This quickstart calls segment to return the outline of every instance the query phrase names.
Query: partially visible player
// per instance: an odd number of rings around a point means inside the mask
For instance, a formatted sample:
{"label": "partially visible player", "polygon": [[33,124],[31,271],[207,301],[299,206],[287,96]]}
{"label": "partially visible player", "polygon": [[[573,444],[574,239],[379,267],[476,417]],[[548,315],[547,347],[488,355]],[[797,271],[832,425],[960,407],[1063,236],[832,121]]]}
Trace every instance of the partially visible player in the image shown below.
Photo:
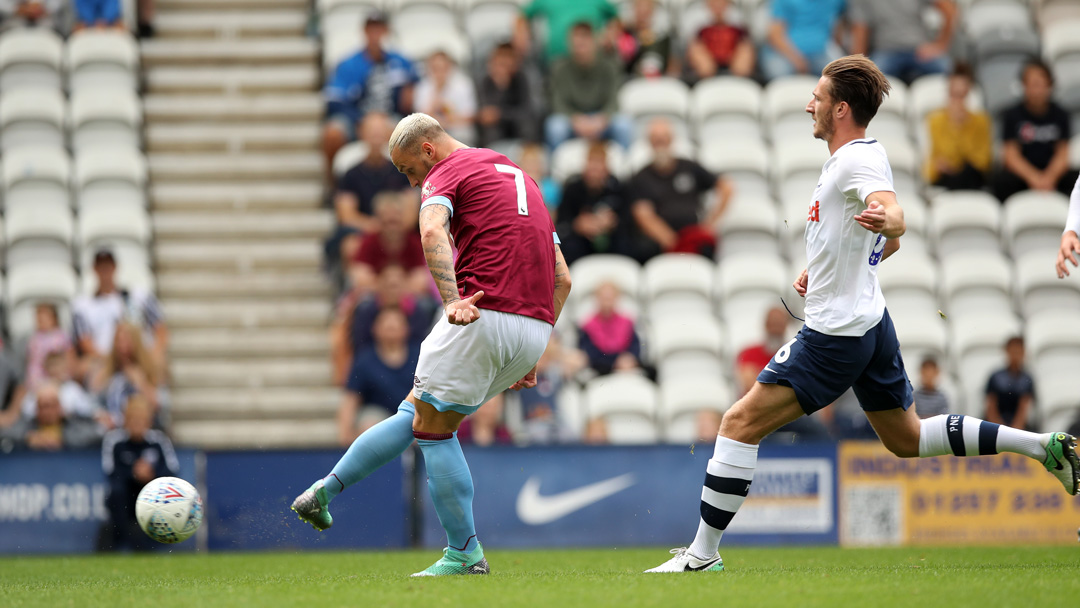
{"label": "partially visible player", "polygon": [[[464,418],[506,388],[530,388],[536,386],[536,367],[570,290],[570,277],[549,215],[537,184],[505,156],[487,149],[471,148],[449,136],[435,119],[425,114],[413,114],[401,120],[391,136],[389,146],[392,163],[421,191],[420,231],[428,266],[441,294],[446,312],[422,344],[412,390],[393,415],[360,435],[327,477],[318,480],[292,503],[293,511],[319,531],[333,524],[327,505],[343,490],[397,457],[416,439],[424,456],[432,502],[449,540],[442,559],[415,576],[489,573],[489,568],[476,534],[472,513],[473,482],[455,433]],[[456,264],[452,257],[451,237],[459,252]]]}
{"label": "partially visible player", "polygon": [[757,378],[757,384],[725,414],[702,491],[699,528],[692,546],[673,550],[674,557],[647,572],[720,571],[724,566],[717,551],[722,535],[749,492],[756,464],[759,441],[782,425],[826,407],[852,386],[879,439],[899,457],[973,456],[1012,452],[1036,458],[1061,481],[1069,494],[1077,494],[1080,470],[1073,437],[1065,433],[1036,434],[960,415],[939,415],[921,421],[913,409],[913,392],[904,367],[896,335],[877,280],[877,265],[897,250],[905,228],[904,215],[895,194],[891,169],[883,146],[865,133],[891,85],[881,71],[867,57],[853,55],[828,63],[805,110],[814,118],[813,135],[827,142],[831,155],[824,166],[810,204],[805,235],[808,265],[793,285],[806,299],[804,328],[778,351]]}
{"label": "partially visible player", "polygon": [[1070,261],[1075,268],[1078,264],[1076,254],[1080,252],[1080,178],[1078,178],[1071,193],[1069,208],[1065,229],[1062,236],[1056,264],[1056,270],[1060,279],[1070,274],[1065,260]]}

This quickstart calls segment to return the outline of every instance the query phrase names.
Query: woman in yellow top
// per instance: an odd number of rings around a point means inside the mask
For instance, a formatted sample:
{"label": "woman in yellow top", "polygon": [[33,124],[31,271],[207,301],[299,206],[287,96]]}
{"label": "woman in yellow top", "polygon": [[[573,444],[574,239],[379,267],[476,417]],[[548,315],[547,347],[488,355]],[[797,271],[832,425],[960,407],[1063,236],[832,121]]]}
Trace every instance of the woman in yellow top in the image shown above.
{"label": "woman in yellow top", "polygon": [[924,172],[928,183],[950,189],[978,189],[984,186],[992,160],[991,118],[984,112],[971,112],[966,105],[966,99],[971,89],[973,79],[971,70],[966,64],[957,64],[948,81],[948,101],[944,108],[932,112],[926,117],[931,147]]}

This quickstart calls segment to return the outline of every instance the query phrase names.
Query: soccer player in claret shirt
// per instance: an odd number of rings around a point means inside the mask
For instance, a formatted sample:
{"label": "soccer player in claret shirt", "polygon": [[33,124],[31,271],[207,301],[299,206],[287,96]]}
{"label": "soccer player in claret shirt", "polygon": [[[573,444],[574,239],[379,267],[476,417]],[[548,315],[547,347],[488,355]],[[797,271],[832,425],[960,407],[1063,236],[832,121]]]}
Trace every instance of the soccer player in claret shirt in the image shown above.
{"label": "soccer player in claret shirt", "polygon": [[824,69],[805,111],[813,116],[813,136],[826,142],[831,152],[809,204],[805,236],[808,265],[793,286],[806,299],[804,327],[774,355],[749,392],[725,413],[702,490],[698,532],[691,546],[673,550],[674,557],[647,572],[721,571],[724,565],[717,551],[722,535],[748,494],[757,460],[758,442],[780,426],[825,407],[851,387],[883,444],[899,457],[972,456],[1014,452],[1039,460],[1062,483],[1069,494],[1077,494],[1079,464],[1073,437],[1063,432],[1037,434],[960,415],[940,415],[922,420],[915,413],[912,388],[906,375],[895,331],[877,280],[877,265],[896,251],[905,229],[904,216],[895,193],[891,169],[883,146],[865,133],[889,89],[889,82],[875,64],[861,54],[832,61]]}
{"label": "soccer player in claret shirt", "polygon": [[[421,192],[420,229],[427,263],[441,294],[445,313],[422,344],[412,388],[394,415],[360,435],[327,477],[318,480],[292,503],[293,511],[319,531],[333,524],[327,505],[347,486],[355,484],[402,453],[416,438],[424,457],[433,504],[449,540],[442,559],[415,576],[488,573],[489,568],[475,531],[472,508],[473,482],[455,433],[463,419],[491,398],[509,388],[517,390],[536,386],[536,367],[570,290],[570,278],[551,219],[536,183],[504,155],[482,148],[471,148],[450,137],[435,119],[425,114],[413,114],[401,120],[391,136],[389,147],[392,162]],[[456,264],[452,257],[451,239],[458,249]]]}

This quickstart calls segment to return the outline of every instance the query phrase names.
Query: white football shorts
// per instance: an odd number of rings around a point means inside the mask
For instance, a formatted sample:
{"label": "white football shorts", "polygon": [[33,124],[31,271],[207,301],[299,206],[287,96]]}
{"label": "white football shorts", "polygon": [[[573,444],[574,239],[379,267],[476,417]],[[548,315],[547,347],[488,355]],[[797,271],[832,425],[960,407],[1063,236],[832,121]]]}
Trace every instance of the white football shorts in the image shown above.
{"label": "white football shorts", "polygon": [[504,391],[528,373],[538,362],[547,345],[553,327],[546,322],[525,316],[480,308],[480,319],[466,326],[451,325],[444,313],[422,343],[414,379],[413,394],[415,398],[431,404],[439,411],[453,411],[468,415],[494,396]]}

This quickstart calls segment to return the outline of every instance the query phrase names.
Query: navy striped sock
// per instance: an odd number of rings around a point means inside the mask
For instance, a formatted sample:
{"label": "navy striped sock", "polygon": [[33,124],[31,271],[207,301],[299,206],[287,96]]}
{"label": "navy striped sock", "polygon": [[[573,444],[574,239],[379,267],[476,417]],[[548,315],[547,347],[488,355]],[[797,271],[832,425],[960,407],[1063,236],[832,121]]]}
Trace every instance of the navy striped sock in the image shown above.
{"label": "navy striped sock", "polygon": [[699,530],[689,550],[697,557],[707,559],[716,553],[721,537],[748,494],[756,465],[757,446],[742,443],[718,436],[714,457],[708,462],[706,477],[701,496]]}
{"label": "navy striped sock", "polygon": [[961,457],[972,456],[992,455],[1004,452],[1023,454],[1041,461],[1044,456],[1043,435],[985,421],[969,416],[952,414],[935,416],[920,421],[919,457],[930,457],[950,454]]}

